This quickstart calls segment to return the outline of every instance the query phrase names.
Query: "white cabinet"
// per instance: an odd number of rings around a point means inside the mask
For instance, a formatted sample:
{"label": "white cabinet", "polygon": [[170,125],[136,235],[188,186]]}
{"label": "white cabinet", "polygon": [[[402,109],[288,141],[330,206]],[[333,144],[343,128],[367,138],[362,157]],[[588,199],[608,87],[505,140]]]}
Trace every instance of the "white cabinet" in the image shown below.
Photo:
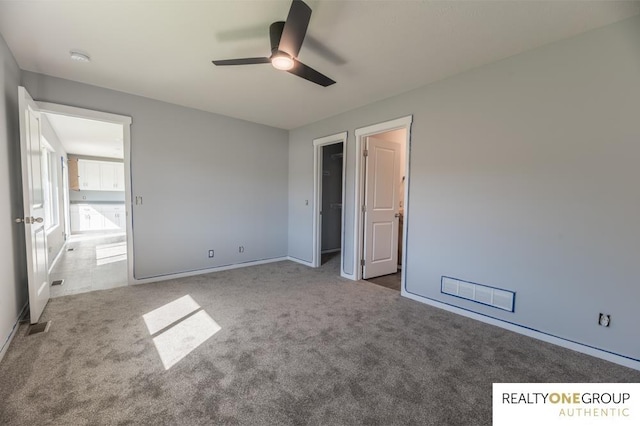
{"label": "white cabinet", "polygon": [[101,190],[101,179],[100,162],[95,161],[83,160],[78,160],[78,170],[81,190]]}
{"label": "white cabinet", "polygon": [[113,163],[100,163],[100,186],[101,190],[106,190],[111,191],[115,190],[115,174],[114,170]]}
{"label": "white cabinet", "polygon": [[80,210],[78,205],[73,204],[69,206],[70,223],[71,233],[75,232],[75,231],[79,230],[80,226]]}
{"label": "white cabinet", "polygon": [[112,163],[114,168],[115,178],[114,177],[115,183],[114,189],[117,191],[124,191],[125,187],[125,174],[124,163]]}
{"label": "white cabinet", "polygon": [[124,163],[79,159],[78,162],[79,185],[81,190],[116,191],[124,191]]}
{"label": "white cabinet", "polygon": [[71,232],[75,233],[93,231],[124,231],[126,227],[126,213],[124,204],[72,204],[70,207],[70,218]]}
{"label": "white cabinet", "polygon": [[125,210],[123,205],[106,205],[101,207],[102,215],[104,219],[104,229],[109,230],[124,230],[125,226]]}

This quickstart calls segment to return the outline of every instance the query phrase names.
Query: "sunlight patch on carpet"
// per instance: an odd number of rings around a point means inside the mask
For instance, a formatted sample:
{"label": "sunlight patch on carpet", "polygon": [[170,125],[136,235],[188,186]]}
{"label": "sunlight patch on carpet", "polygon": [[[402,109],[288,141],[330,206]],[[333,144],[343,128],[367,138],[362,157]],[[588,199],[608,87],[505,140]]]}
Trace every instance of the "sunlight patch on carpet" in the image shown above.
{"label": "sunlight patch on carpet", "polygon": [[148,313],[142,315],[151,336],[153,336],[153,342],[166,371],[177,363],[220,330],[221,328],[200,306],[191,296],[186,295]]}

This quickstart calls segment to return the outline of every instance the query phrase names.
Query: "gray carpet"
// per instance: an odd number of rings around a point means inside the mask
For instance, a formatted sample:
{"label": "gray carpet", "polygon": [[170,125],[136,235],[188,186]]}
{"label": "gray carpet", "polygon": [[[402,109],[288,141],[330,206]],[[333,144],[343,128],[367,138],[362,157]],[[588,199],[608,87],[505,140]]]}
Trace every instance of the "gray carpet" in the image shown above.
{"label": "gray carpet", "polygon": [[[0,367],[0,425],[164,424],[169,425],[308,425],[490,425],[492,382],[639,382],[639,372],[493,327],[400,297],[397,292],[366,282],[352,282],[338,277],[337,262],[330,262],[316,271],[289,261],[165,282],[106,290],[51,299],[43,317],[53,322],[49,333],[26,337],[26,326],[21,327]],[[188,294],[220,325],[222,329],[166,371],[141,316]]]}

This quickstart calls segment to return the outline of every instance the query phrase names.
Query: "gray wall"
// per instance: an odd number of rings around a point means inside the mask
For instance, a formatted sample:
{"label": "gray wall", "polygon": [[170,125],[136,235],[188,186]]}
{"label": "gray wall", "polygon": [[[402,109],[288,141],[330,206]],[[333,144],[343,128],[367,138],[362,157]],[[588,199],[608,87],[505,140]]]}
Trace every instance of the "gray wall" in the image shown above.
{"label": "gray wall", "polygon": [[61,158],[66,160],[67,154],[62,144],[46,116],[43,113],[41,123],[43,136],[50,144],[55,151],[52,155],[55,157],[55,161],[57,178],[58,212],[59,220],[57,226],[47,231],[48,258],[50,268],[53,261],[63,247],[65,240],[64,191],[64,184],[63,173],[61,163]]}
{"label": "gray wall", "polygon": [[[131,155],[132,195],[143,197],[143,205],[133,207],[133,232],[136,278],[144,278],[257,260],[287,256],[287,131],[84,84],[23,71],[23,81],[34,99],[131,116]],[[206,257],[209,249],[216,250],[213,260]],[[239,253],[238,246],[244,246],[244,253]]]}
{"label": "gray wall", "polygon": [[0,236],[0,306],[0,359],[6,350],[5,343],[10,336],[22,307],[26,304],[28,297],[26,283],[26,267],[23,226],[14,223],[14,218],[22,216],[22,200],[20,170],[19,126],[18,107],[18,87],[20,83],[20,71],[2,36],[0,36],[0,103]]}
{"label": "gray wall", "polygon": [[[640,178],[640,18],[636,17],[494,63],[422,88],[291,131],[289,151],[289,255],[311,262],[312,246],[312,208],[304,203],[313,196],[312,139],[346,130],[350,135],[347,147],[347,212],[353,212],[354,176],[354,129],[413,113],[411,144],[407,287],[408,292],[640,360],[640,345],[637,337],[640,264],[640,197],[637,189]],[[515,314],[440,294],[440,277],[444,275],[516,291]],[[613,315],[610,329],[596,324],[599,311]],[[346,241],[353,239],[353,214],[346,217]],[[350,243],[345,250],[347,273],[351,268],[353,255]]]}

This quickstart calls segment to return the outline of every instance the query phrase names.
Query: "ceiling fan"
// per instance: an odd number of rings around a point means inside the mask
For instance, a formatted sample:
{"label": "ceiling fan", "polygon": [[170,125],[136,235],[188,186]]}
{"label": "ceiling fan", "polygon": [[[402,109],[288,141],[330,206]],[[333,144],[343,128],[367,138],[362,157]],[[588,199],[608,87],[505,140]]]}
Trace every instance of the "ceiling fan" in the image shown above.
{"label": "ceiling fan", "polygon": [[298,54],[304,40],[312,11],[308,5],[301,0],[293,0],[286,22],[280,21],[272,23],[269,28],[271,47],[271,56],[223,60],[215,60],[211,61],[217,66],[244,65],[271,63],[274,68],[285,71],[322,86],[327,87],[337,82],[297,60]]}

